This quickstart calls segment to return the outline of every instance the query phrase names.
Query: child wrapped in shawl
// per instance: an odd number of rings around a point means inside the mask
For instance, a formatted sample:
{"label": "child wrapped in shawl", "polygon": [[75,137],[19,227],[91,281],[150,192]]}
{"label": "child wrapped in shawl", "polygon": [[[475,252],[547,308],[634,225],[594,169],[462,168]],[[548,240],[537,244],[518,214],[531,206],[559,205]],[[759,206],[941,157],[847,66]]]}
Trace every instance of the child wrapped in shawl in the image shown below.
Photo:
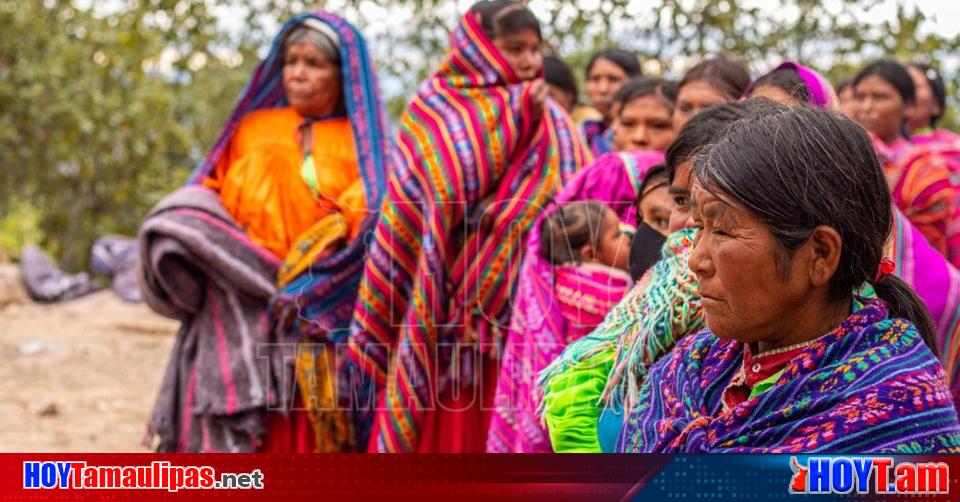
{"label": "child wrapped in shawl", "polygon": [[491,400],[497,364],[488,353],[509,325],[509,299],[515,287],[525,235],[554,192],[586,163],[587,156],[567,115],[545,96],[547,88],[538,77],[541,67],[539,22],[520,2],[500,0],[476,4],[463,18],[451,37],[451,51],[439,71],[423,83],[404,115],[399,135],[400,167],[393,173],[365,270],[355,314],[350,346],[351,356],[375,382],[378,404],[369,449],[374,451],[483,452],[489,417],[481,403]]}
{"label": "child wrapped in shawl", "polygon": [[[620,300],[630,287],[632,281],[626,273],[630,239],[621,228],[622,223],[614,211],[599,201],[589,200],[559,205],[541,221],[538,231],[531,237],[530,246],[537,245],[537,271],[524,275],[518,290],[516,303],[506,344],[494,401],[495,409],[487,441],[487,452],[551,452],[545,432],[535,412],[537,399],[533,393],[536,374],[559,354],[567,344],[589,333]],[[524,271],[535,265],[525,264]]]}
{"label": "child wrapped in shawl", "polygon": [[[858,125],[836,115],[804,106],[752,115],[730,126],[718,142],[696,161],[692,217],[702,233],[687,263],[698,279],[698,289],[709,329],[683,340],[651,369],[621,433],[616,450],[631,452],[960,452],[960,428],[942,367],[937,359],[934,326],[925,307],[908,286],[891,273],[890,261],[881,261],[893,220],[891,212],[869,209],[890,207],[890,196],[870,139]],[[865,297],[856,291],[868,280],[876,293]]]}

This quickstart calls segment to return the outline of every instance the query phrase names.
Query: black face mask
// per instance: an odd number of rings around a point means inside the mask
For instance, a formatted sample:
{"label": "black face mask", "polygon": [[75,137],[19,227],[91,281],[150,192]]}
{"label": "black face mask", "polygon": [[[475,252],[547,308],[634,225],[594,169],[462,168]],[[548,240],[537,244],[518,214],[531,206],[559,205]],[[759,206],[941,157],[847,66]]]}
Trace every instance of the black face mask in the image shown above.
{"label": "black face mask", "polygon": [[638,281],[648,269],[650,269],[661,257],[661,250],[667,238],[643,221],[637,229],[632,241],[629,259],[629,271],[631,276],[634,281]]}

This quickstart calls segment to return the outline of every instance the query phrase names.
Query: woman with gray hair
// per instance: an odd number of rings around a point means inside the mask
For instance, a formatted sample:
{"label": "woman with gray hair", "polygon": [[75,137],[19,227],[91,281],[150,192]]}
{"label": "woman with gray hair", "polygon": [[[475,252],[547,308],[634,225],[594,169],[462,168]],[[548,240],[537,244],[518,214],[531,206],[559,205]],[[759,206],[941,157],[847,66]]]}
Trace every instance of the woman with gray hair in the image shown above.
{"label": "woman with gray hair", "polygon": [[281,28],[267,57],[257,67],[218,140],[185,187],[165,199],[146,220],[140,232],[145,299],[155,310],[184,321],[148,428],[160,451],[349,451],[365,445],[368,419],[356,407],[335,405],[341,393],[337,370],[350,372],[350,366],[335,360],[335,344],[343,343],[367,249],[365,235],[373,227],[394,152],[373,68],[362,37],[352,25],[332,14],[319,12],[296,16]]}

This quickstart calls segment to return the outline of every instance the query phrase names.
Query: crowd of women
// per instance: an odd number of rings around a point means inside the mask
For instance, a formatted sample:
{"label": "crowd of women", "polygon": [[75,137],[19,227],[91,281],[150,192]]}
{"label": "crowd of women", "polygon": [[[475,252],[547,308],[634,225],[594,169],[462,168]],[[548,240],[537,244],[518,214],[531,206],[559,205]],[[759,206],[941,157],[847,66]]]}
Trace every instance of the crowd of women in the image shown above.
{"label": "crowd of women", "polygon": [[395,131],[388,124],[367,44],[356,28],[332,13],[298,15],[283,26],[241,96],[222,133],[187,185],[165,198],[147,215],[140,232],[140,281],[145,299],[155,310],[183,321],[147,432],[159,451],[378,452],[960,452],[960,360],[960,137],[936,126],[946,111],[945,84],[935,67],[879,59],[834,87],[814,70],[788,61],[755,78],[742,62],[723,56],[705,58],[676,81],[643,75],[635,54],[617,48],[598,51],[587,64],[583,106],[576,77],[560,58],[544,55],[540,24],[532,12],[516,0],[484,0],[468,9],[453,32],[445,62],[415,91]]}

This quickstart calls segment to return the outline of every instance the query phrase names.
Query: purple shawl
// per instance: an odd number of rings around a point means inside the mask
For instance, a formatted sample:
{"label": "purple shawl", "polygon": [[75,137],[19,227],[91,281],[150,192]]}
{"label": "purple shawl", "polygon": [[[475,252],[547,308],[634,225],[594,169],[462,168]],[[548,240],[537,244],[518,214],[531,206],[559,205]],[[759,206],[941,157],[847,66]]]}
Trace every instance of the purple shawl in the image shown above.
{"label": "purple shawl", "polygon": [[882,300],[871,300],[848,317],[841,325],[812,343],[788,363],[772,388],[730,409],[723,409],[722,393],[742,364],[743,344],[736,340],[719,338],[708,330],[681,340],[674,350],[653,367],[642,389],[639,405],[628,416],[619,440],[618,451],[654,453],[679,452],[784,453],[819,452],[904,453],[960,452],[960,428],[941,365],[926,346],[911,322],[888,318],[888,309]]}

